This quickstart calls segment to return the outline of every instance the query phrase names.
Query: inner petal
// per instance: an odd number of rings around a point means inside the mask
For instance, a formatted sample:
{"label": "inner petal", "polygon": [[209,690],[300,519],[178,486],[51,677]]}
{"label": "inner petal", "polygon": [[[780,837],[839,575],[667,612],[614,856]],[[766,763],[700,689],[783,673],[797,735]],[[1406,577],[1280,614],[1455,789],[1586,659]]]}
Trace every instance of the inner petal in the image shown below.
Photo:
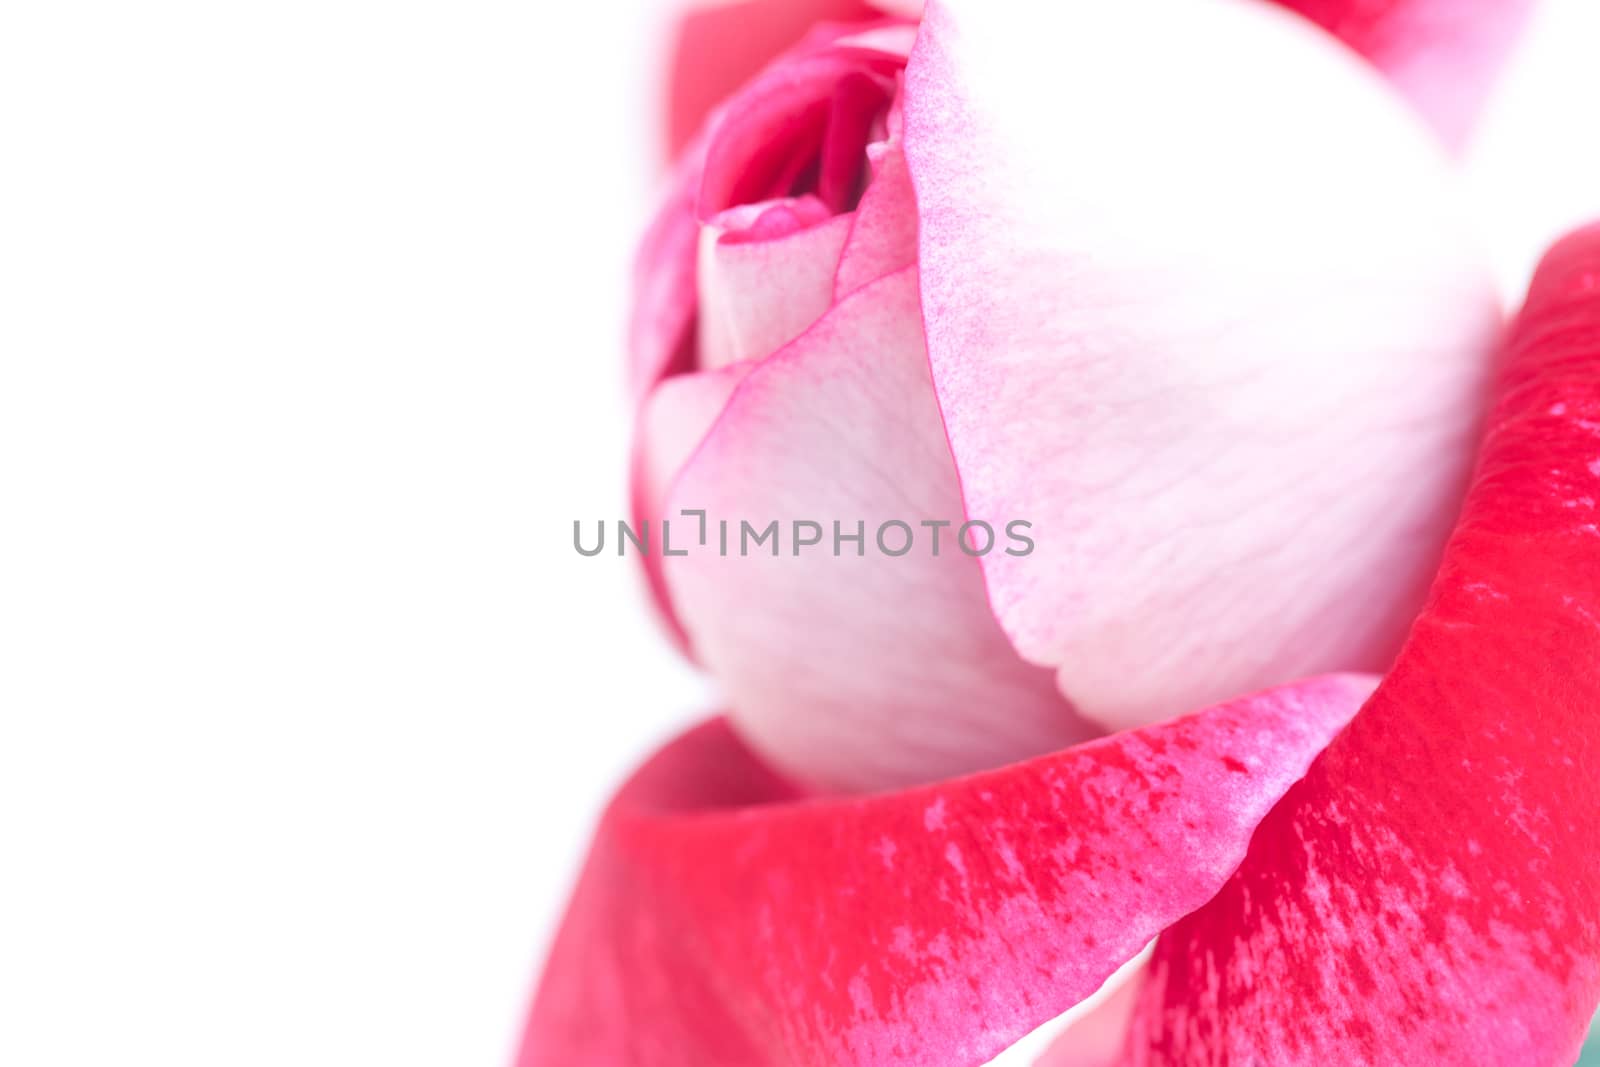
{"label": "inner petal", "polygon": [[841,213],[853,210],[861,199],[866,173],[866,148],[874,127],[882,130],[891,95],[881,80],[859,73],[853,73],[840,81],[834,92],[821,149],[816,191],[819,198],[835,212]]}
{"label": "inner petal", "polygon": [[814,196],[796,199],[732,209],[702,227],[697,272],[699,297],[698,358],[700,369],[716,369],[738,361],[764,358],[800,334],[826,312],[831,302],[835,269],[850,228],[848,215],[831,215]]}

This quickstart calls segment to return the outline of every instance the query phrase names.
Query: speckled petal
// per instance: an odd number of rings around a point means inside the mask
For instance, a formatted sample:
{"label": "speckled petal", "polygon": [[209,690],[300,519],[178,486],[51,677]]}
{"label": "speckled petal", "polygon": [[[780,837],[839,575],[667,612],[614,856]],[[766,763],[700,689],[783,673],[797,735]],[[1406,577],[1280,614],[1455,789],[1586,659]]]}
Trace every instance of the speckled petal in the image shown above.
{"label": "speckled petal", "polygon": [[1311,681],[992,771],[901,792],[858,798],[809,801],[763,766],[719,719],[670,744],[625,786],[604,819],[540,985],[518,1063],[521,1067],[763,1067],[797,1064],[964,1067],[981,1063],[1092,993],[1160,929],[1205,901],[1238,865],[1253,827],[1371,691],[1367,679],[1340,676]]}

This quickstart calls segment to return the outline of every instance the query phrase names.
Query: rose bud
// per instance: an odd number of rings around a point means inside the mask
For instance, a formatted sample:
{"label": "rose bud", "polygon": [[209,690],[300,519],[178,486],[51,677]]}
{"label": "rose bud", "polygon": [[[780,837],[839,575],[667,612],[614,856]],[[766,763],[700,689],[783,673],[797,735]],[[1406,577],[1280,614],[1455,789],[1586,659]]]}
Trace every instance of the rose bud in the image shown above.
{"label": "rose bud", "polygon": [[[1270,6],[1198,0],[1042,5],[966,0],[928,5],[923,21],[818,30],[723,103],[683,158],[641,254],[633,363],[641,397],[634,497],[639,520],[703,512],[709,536],[694,552],[645,560],[664,611],[725,692],[737,731],[779,769],[810,784],[849,790],[891,787],[991,767],[1327,671],[1381,671],[1393,658],[1460,502],[1501,309],[1452,208],[1452,175],[1429,134],[1374,71],[1309,21]],[[741,535],[776,523],[780,536],[748,548]]]}
{"label": "rose bud", "polygon": [[771,1067],[790,1064],[976,1067],[1081,1003],[1155,936],[1152,962],[1048,1048],[1051,1067],[1506,1065],[1569,1066],[1600,995],[1600,322],[1600,225],[1572,236],[1548,254],[1508,340],[1469,495],[1405,645],[1382,683],[1348,676],[1313,679],[982,773],[866,797],[808,797],[754,756],[719,719],[669,744],[626,784],[605,816],[533,1003],[518,1066]]}

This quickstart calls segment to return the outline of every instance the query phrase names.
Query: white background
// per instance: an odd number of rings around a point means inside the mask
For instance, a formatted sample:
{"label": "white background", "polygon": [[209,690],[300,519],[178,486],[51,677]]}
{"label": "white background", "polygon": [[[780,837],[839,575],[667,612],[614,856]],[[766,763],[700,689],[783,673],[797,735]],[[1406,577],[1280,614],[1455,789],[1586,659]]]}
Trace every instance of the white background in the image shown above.
{"label": "white background", "polygon": [[[656,94],[664,11],[642,3],[437,2],[52,3],[0,6],[0,1064],[499,1065],[507,1061],[535,970],[599,804],[624,769],[676,726],[711,708],[709,689],[668,652],[644,610],[631,567],[571,551],[571,519],[622,515],[626,423],[620,357],[627,257],[657,171]],[[1550,0],[1471,157],[1484,241],[1509,279],[1523,275],[1545,237],[1600,211],[1600,143],[1594,136],[1600,13],[1590,0]]]}

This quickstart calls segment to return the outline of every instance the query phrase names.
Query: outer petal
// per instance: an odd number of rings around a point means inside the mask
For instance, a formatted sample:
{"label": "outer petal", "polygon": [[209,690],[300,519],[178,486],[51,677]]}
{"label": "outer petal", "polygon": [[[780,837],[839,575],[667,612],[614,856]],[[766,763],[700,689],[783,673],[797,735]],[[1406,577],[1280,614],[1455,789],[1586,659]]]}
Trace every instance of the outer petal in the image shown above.
{"label": "outer petal", "polygon": [[[670,510],[699,509],[729,530],[725,556],[720,529],[708,530],[708,547],[663,562],[671,596],[699,657],[725,688],[738,726],[767,757],[808,781],[856,789],[901,785],[990,766],[1070,744],[1095,734],[1056,693],[1048,673],[1017,658],[989,612],[976,560],[957,549],[953,535],[961,520],[961,500],[928,377],[912,270],[904,270],[857,292],[798,340],[751,371],[672,492]],[[873,543],[882,522],[906,522],[906,532],[891,530],[885,544],[898,552],[908,535],[917,539],[904,555],[890,556]],[[821,545],[794,548],[794,521],[817,522]],[[776,540],[751,548],[742,535],[745,521],[756,533],[777,522]],[[946,522],[938,556],[924,521]],[[834,542],[835,522],[843,534],[863,533],[862,543]]]}
{"label": "outer petal", "polygon": [[678,27],[670,77],[668,129],[669,148],[674,154],[686,145],[707,114],[773,58],[806,35],[816,22],[865,20],[878,14],[861,0],[745,0],[741,2],[706,2],[685,15]]}
{"label": "outer petal", "polygon": [[536,996],[519,1067],[763,1067],[782,1064],[975,1066],[1088,994],[1160,928],[1204,901],[1242,858],[1251,828],[1347,719],[1370,686],[1359,679],[1331,677],[969,778],[877,797],[790,803],[796,792],[762,767],[721,722],[709,723],[668,747],[626,786],[605,818]]}
{"label": "outer petal", "polygon": [[1573,1062],[1600,993],[1600,338],[1600,227],[1559,245],[1540,270],[1510,347],[1510,358],[1473,489],[1425,610],[1398,661],[1368,706],[1257,831],[1245,866],[1212,903],[1161,938],[1151,969],[1135,1063],[1147,1064],[1393,1065],[1563,1067]]}
{"label": "outer petal", "polygon": [[[1368,72],[1312,28],[1270,9],[1209,0],[1139,0],[1033,8],[1030,33],[1017,34],[1022,5],[1011,0],[963,0],[930,5],[906,76],[906,151],[918,200],[923,306],[932,370],[969,513],[993,521],[1032,520],[1040,547],[1026,559],[993,554],[982,561],[997,616],[1025,658],[1058,668],[1063,691],[1087,714],[1113,726],[1144,722],[1252,688],[1335,667],[1383,668],[1417,605],[1461,492],[1500,309],[1447,207],[1449,185],[1441,161]],[[1191,47],[1194,39],[1229,41],[1227,55]]]}

